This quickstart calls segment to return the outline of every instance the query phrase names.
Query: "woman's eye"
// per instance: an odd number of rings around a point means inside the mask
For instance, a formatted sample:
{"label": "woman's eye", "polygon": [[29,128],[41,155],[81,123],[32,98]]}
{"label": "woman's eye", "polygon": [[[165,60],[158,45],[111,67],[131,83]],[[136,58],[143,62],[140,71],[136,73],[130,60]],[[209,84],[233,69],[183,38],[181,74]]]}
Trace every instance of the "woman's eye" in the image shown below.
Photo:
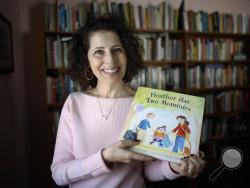
{"label": "woman's eye", "polygon": [[115,48],[113,51],[116,53],[121,53],[122,51],[122,49],[120,48]]}
{"label": "woman's eye", "polygon": [[104,51],[102,50],[97,50],[97,52],[96,50],[94,54],[97,55],[103,55],[104,53]]}

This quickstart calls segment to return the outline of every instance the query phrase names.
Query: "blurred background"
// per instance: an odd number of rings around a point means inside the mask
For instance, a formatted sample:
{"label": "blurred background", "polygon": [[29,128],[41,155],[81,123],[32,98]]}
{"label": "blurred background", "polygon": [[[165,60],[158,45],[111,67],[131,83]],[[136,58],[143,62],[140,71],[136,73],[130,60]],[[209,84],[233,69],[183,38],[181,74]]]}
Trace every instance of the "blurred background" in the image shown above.
{"label": "blurred background", "polygon": [[[182,178],[172,181],[156,182],[147,182],[147,187],[177,187],[181,186],[190,187],[204,187],[225,186],[229,187],[242,186],[246,187],[250,185],[249,168],[249,138],[250,134],[249,99],[250,80],[249,76],[250,54],[250,0],[244,0],[155,0],[138,0],[134,1],[120,0],[116,1],[108,0],[60,0],[0,0],[0,7],[0,128],[0,149],[1,153],[0,158],[1,187],[48,188],[57,187],[51,177],[50,166],[52,160],[57,124],[62,106],[65,99],[70,92],[81,90],[81,87],[67,78],[67,51],[70,45],[71,38],[75,31],[84,24],[88,15],[96,16],[110,12],[114,12],[124,17],[135,33],[140,38],[145,51],[143,55],[145,69],[130,83],[132,87],[144,86],[202,96],[206,98],[206,103],[201,136],[200,149],[206,153],[207,166],[203,173],[195,179]],[[224,170],[215,181],[210,181],[209,176],[221,163],[221,154],[227,147],[236,147],[241,151],[243,158],[243,163],[237,170]]]}

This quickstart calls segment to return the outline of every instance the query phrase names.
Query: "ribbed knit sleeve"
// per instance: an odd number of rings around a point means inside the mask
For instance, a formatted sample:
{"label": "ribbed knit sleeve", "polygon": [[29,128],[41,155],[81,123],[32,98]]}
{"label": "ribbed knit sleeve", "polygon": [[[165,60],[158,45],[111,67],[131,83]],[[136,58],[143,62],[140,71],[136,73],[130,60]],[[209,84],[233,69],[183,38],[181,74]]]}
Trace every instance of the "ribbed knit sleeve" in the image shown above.
{"label": "ribbed knit sleeve", "polygon": [[171,169],[169,165],[169,161],[157,160],[151,162],[145,163],[144,170],[144,174],[147,179],[151,181],[160,181],[165,179],[172,180],[177,178],[181,176],[181,175],[174,173]]}
{"label": "ribbed knit sleeve", "polygon": [[72,103],[71,94],[67,99],[62,110],[59,123],[58,129],[55,149],[54,153],[53,162],[51,166],[52,176],[57,185],[66,185],[74,182],[92,177],[101,175],[105,173],[109,173],[110,171],[104,162],[101,154],[101,150],[100,150],[89,156],[85,158],[76,159],[72,154],[73,152],[73,140],[72,136],[71,117],[70,112],[71,114]]}

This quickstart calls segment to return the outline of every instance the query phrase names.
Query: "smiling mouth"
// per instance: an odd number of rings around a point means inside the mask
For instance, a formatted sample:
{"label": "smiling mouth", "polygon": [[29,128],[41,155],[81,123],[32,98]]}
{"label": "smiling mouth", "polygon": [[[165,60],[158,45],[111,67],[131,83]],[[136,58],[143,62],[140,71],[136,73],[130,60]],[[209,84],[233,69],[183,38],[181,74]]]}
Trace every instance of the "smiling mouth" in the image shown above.
{"label": "smiling mouth", "polygon": [[110,74],[115,74],[119,72],[119,68],[114,68],[110,69],[105,69],[101,70],[105,73]]}

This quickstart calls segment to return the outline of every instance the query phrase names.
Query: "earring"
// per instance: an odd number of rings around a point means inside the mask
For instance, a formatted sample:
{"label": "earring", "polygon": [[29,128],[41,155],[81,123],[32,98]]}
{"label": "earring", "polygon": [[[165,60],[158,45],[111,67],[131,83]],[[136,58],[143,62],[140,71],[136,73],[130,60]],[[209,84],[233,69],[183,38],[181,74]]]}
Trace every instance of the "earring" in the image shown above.
{"label": "earring", "polygon": [[88,70],[91,70],[89,69],[88,69],[84,71],[84,75],[87,80],[89,81],[93,79],[93,77],[94,77],[92,72]]}

